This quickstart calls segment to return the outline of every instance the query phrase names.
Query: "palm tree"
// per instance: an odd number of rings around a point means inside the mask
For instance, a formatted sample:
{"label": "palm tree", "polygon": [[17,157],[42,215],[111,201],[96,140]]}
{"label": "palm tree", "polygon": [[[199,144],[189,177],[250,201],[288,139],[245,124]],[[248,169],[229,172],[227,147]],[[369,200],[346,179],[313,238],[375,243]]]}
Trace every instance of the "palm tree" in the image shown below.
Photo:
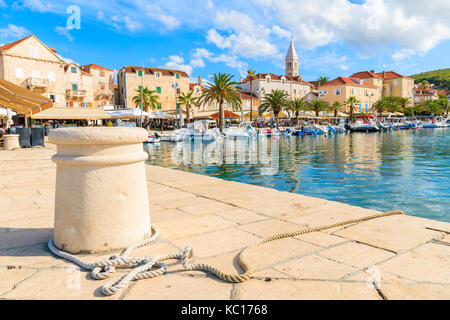
{"label": "palm tree", "polygon": [[398,109],[398,103],[395,98],[396,97],[388,96],[382,98],[375,103],[373,107],[377,113],[378,116],[382,116],[383,112],[396,112]]}
{"label": "palm tree", "polygon": [[349,110],[350,120],[352,123],[353,121],[353,113],[355,106],[356,105],[360,103],[360,101],[354,96],[350,96],[345,102],[345,104]]}
{"label": "palm tree", "polygon": [[224,110],[223,108],[225,103],[234,109],[239,108],[241,104],[240,94],[239,90],[237,86],[238,83],[232,80],[233,76],[229,74],[222,73],[214,74],[212,78],[213,82],[206,82],[205,90],[202,94],[199,100],[199,104],[202,105],[210,103],[219,103],[219,126],[222,130],[224,127]]}
{"label": "palm tree", "polygon": [[285,108],[289,107],[290,103],[289,96],[288,94],[281,90],[275,89],[270,94],[266,94],[260,108],[261,113],[265,112],[270,111],[272,112],[275,118],[275,122],[278,123],[278,116],[281,111]]}
{"label": "palm tree", "polygon": [[308,110],[308,105],[307,101],[303,98],[297,98],[293,100],[292,100],[290,104],[287,109],[294,112],[295,113],[296,121],[296,126],[300,125],[299,124],[299,112],[303,110]]}
{"label": "palm tree", "polygon": [[255,77],[256,71],[253,69],[249,69],[251,70],[247,70],[247,76],[250,77],[250,121],[252,122],[252,116],[253,98],[252,100],[253,95],[252,91],[253,81],[252,82],[254,75]]}
{"label": "palm tree", "polygon": [[[135,103],[136,107],[140,107],[143,106],[143,111],[148,112],[150,107],[153,111],[154,110],[156,109],[158,105],[159,100],[158,102],[159,97],[156,93],[156,91],[148,89],[148,87],[144,87],[146,88],[140,88],[135,90],[137,94],[131,99]],[[148,116],[145,117],[145,121],[147,124],[148,120]]]}
{"label": "palm tree", "polygon": [[330,107],[329,103],[323,100],[317,99],[309,103],[309,110],[314,111],[317,118],[319,115],[320,111],[325,111],[330,109]]}
{"label": "palm tree", "polygon": [[188,124],[190,121],[190,112],[191,106],[196,104],[199,98],[193,96],[194,91],[190,91],[186,94],[183,92],[180,93],[180,96],[178,96],[178,101],[181,105],[185,105],[186,107],[186,120]]}
{"label": "palm tree", "polygon": [[320,76],[317,81],[318,81],[318,86],[320,86],[328,82],[329,82],[329,78],[326,76]]}
{"label": "palm tree", "polygon": [[405,110],[407,106],[408,106],[410,102],[410,98],[404,97],[396,97],[396,99],[399,105],[401,106],[403,113],[405,113]]}
{"label": "palm tree", "polygon": [[427,88],[429,87],[429,82],[426,80],[424,80],[420,82],[420,87],[422,91],[422,92]]}
{"label": "palm tree", "polygon": [[338,101],[334,101],[331,107],[331,111],[335,112],[334,113],[334,117],[336,118],[338,114],[338,112],[342,107],[342,103]]}

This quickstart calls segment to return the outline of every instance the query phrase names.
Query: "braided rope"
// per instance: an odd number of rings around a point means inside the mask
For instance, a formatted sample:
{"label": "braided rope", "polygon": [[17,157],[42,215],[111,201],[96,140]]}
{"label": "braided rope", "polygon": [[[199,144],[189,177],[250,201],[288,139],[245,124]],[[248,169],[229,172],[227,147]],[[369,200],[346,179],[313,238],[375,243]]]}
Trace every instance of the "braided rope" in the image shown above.
{"label": "braided rope", "polygon": [[72,262],[85,269],[92,270],[91,275],[94,279],[101,280],[111,277],[115,272],[117,268],[131,268],[132,270],[120,278],[108,281],[103,285],[101,290],[104,295],[112,295],[126,287],[130,281],[152,278],[164,274],[167,269],[167,265],[161,261],[172,259],[179,259],[185,270],[189,271],[196,270],[208,272],[227,282],[238,283],[248,280],[252,277],[252,271],[245,258],[250,250],[269,242],[280,239],[298,236],[304,234],[321,231],[341,226],[393,215],[404,215],[403,211],[397,210],[391,211],[321,226],[301,229],[296,231],[276,234],[262,239],[246,247],[239,255],[239,263],[245,273],[240,274],[228,274],[211,265],[201,263],[193,264],[188,261],[193,258],[193,250],[192,246],[188,244],[182,252],[163,255],[157,255],[153,257],[128,257],[132,250],[149,244],[157,240],[159,236],[159,231],[156,226],[152,226],[153,235],[149,238],[127,248],[122,255],[112,255],[108,259],[92,263],[86,262],[76,256],[60,250],[54,244],[53,237],[49,240],[48,245],[50,251],[57,256],[61,257]]}

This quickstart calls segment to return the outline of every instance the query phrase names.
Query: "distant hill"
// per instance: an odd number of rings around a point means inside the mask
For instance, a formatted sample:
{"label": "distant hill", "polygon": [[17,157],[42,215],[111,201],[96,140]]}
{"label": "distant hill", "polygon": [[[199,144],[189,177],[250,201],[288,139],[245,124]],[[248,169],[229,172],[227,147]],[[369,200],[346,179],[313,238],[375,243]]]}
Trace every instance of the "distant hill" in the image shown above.
{"label": "distant hill", "polygon": [[427,80],[430,84],[434,84],[437,88],[448,91],[450,90],[450,68],[446,68],[448,69],[442,69],[431,71],[421,73],[409,76],[416,80],[416,82],[420,82],[424,80]]}

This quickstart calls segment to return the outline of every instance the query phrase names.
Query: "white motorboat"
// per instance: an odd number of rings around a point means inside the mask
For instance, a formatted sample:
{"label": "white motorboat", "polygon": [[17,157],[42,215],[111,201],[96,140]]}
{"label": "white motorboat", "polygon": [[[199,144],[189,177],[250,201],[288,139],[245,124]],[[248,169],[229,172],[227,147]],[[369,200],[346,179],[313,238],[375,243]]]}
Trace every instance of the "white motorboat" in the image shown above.
{"label": "white motorboat", "polygon": [[205,120],[199,120],[192,123],[189,123],[186,128],[179,129],[174,131],[175,134],[180,137],[181,140],[189,140],[193,139],[196,140],[209,141],[213,141],[217,138],[222,138],[222,134],[220,132],[217,128],[209,129],[208,126],[208,122]]}
{"label": "white motorboat", "polygon": [[161,135],[160,136],[160,141],[171,142],[176,142],[183,141],[183,137],[182,135],[172,134],[163,134]]}
{"label": "white motorboat", "polygon": [[223,133],[227,139],[246,139],[250,138],[255,137],[257,133],[255,129],[250,125],[244,122],[243,122],[237,127],[231,127],[224,129]]}

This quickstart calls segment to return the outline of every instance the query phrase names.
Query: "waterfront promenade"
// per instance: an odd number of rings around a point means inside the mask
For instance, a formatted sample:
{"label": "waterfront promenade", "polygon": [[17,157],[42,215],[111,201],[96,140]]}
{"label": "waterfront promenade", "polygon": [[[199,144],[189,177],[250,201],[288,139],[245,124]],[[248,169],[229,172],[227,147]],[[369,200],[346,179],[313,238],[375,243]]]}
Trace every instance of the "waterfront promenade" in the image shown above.
{"label": "waterfront promenade", "polygon": [[[50,254],[46,244],[52,233],[56,168],[50,157],[56,152],[50,143],[47,148],[38,148],[9,151],[0,150],[0,299],[450,299],[450,224],[411,216],[393,216],[272,242],[251,251],[248,257],[255,270],[254,278],[246,282],[237,284],[226,283],[208,274],[196,271],[184,272],[181,265],[169,263],[167,273],[157,278],[132,282],[128,288],[111,297],[104,297],[99,289],[106,280],[93,280],[87,270],[75,271],[72,264]],[[228,272],[240,271],[236,258],[241,249],[267,235],[372,215],[375,211],[296,194],[153,166],[147,166],[148,193],[150,200],[151,222],[159,227],[162,236],[155,244],[132,251],[132,255],[140,256],[179,251],[187,244],[192,244],[196,261],[209,263]],[[97,261],[107,255],[86,256],[88,261]],[[129,270],[118,270],[114,277],[121,275]],[[392,202],[392,209],[399,209]]]}

